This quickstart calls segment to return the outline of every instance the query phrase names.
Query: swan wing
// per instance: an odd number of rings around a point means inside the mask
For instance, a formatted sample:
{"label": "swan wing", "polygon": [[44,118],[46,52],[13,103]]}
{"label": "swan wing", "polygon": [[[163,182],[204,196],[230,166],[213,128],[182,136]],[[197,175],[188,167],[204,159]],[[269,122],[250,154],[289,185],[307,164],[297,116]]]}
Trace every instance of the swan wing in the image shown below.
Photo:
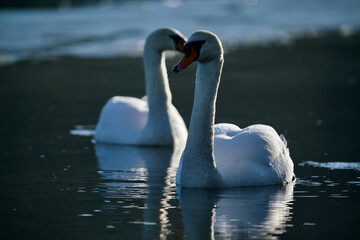
{"label": "swan wing", "polygon": [[221,123],[214,125],[214,133],[215,137],[220,138],[225,138],[232,137],[240,132],[241,130],[239,127],[233,124],[225,123]]}
{"label": "swan wing", "polygon": [[236,133],[235,125],[228,128],[228,135],[224,127],[220,127],[223,131],[214,136],[214,152],[217,168],[221,175],[226,186],[244,186],[267,185],[280,183],[285,181],[290,182],[293,176],[293,163],[290,157],[289,152],[285,144],[280,137],[272,127],[264,125],[253,125],[241,130],[239,127]]}

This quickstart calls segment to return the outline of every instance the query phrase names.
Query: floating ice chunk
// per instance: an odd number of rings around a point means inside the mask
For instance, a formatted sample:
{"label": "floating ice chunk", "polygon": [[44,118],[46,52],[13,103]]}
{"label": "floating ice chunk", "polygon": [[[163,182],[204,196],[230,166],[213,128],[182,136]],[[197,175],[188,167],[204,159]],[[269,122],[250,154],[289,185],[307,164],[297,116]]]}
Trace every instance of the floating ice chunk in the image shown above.
{"label": "floating ice chunk", "polygon": [[360,162],[321,162],[309,161],[306,161],[299,163],[299,166],[310,166],[315,167],[326,168],[332,170],[346,170],[351,169],[355,170],[360,168]]}
{"label": "floating ice chunk", "polygon": [[94,136],[95,134],[95,125],[76,125],[74,130],[70,130],[70,134],[72,135],[83,136]]}
{"label": "floating ice chunk", "polygon": [[315,226],[316,224],[317,223],[305,222],[302,224],[305,226]]}
{"label": "floating ice chunk", "polygon": [[148,225],[148,226],[153,225],[157,225],[157,223],[155,222],[139,221],[131,221],[128,223],[133,224]]}

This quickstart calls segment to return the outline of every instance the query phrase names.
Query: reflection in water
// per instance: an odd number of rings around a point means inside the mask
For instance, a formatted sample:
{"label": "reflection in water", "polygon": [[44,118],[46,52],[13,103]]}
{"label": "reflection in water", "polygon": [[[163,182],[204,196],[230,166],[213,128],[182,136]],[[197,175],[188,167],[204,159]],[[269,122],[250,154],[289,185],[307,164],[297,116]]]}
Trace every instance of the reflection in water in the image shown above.
{"label": "reflection in water", "polygon": [[[175,189],[175,175],[182,149],[162,148],[134,147],[103,144],[96,144],[95,148],[103,181],[100,185],[101,193],[109,202],[104,204],[103,209],[127,208],[127,209],[136,208],[141,209],[142,216],[135,221],[128,221],[128,224],[140,224],[142,231],[141,235],[143,239],[165,239],[173,234],[174,228],[173,219],[181,219],[181,217],[172,216],[169,210],[176,207],[173,201],[177,190],[180,197],[180,209],[187,239],[211,239],[218,238],[235,239],[250,238],[273,239],[278,235],[285,232],[286,223],[291,219],[290,213],[293,197],[293,183],[285,186],[272,186],[215,190],[199,189]],[[122,204],[111,205],[111,200],[122,199]],[[144,206],[139,206],[135,199],[144,200]],[[112,226],[110,222],[108,226]]]}
{"label": "reflection in water", "polygon": [[[180,147],[175,149],[164,147],[151,148],[147,147],[126,146],[97,143],[95,146],[96,154],[98,158],[100,171],[104,181],[100,187],[105,198],[110,200],[118,198],[129,199],[144,198],[144,207],[138,207],[143,209],[143,221],[130,222],[130,223],[143,225],[142,232],[143,238],[165,238],[170,233],[169,226],[168,209],[171,208],[170,199],[174,198],[174,191],[171,187],[175,185],[175,179],[176,171],[182,150]],[[136,207],[129,202],[125,207],[129,208]],[[105,209],[114,208],[115,206],[111,205],[109,206],[104,206]]]}
{"label": "reflection in water", "polygon": [[286,222],[291,221],[291,214],[290,212],[293,199],[293,189],[294,185],[292,183],[284,186],[275,186],[255,187],[217,190],[201,189],[180,189],[180,208],[182,209],[183,219],[187,239],[212,239],[216,238],[237,239],[251,239],[255,238],[268,239],[276,239],[276,236],[285,232]]}

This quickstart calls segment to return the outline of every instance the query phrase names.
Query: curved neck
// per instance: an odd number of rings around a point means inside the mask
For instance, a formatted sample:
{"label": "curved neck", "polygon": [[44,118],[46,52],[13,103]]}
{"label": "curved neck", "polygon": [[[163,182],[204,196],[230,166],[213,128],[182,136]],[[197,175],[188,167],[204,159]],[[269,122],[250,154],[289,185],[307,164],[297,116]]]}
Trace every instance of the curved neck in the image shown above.
{"label": "curved neck", "polygon": [[205,63],[198,63],[198,66],[196,76],[196,82],[194,102],[190,123],[187,144],[184,153],[183,165],[191,164],[192,166],[196,160],[197,163],[197,167],[207,169],[211,168],[215,169],[216,165],[214,158],[214,132],[215,110],[215,105],[223,62],[222,58]]}
{"label": "curved neck", "polygon": [[143,60],[144,64],[145,77],[146,93],[148,100],[150,111],[163,111],[167,109],[169,103],[171,103],[171,94],[169,86],[167,72],[165,62],[165,55],[163,52],[152,49],[146,45],[145,47]]}

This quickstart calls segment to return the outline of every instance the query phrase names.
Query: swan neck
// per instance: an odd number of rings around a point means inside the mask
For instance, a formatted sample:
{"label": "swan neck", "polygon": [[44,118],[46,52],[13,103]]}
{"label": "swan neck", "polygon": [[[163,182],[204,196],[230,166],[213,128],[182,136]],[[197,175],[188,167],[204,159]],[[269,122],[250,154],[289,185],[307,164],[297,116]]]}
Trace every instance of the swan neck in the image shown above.
{"label": "swan neck", "polygon": [[157,111],[166,110],[169,104],[171,104],[171,98],[172,98],[169,85],[168,78],[165,61],[165,56],[164,52],[155,50],[145,45],[144,56],[145,82],[146,93],[148,100],[150,111]]}
{"label": "swan neck", "polygon": [[205,63],[199,63],[196,74],[196,82],[194,102],[190,123],[187,145],[184,154],[188,153],[192,155],[191,158],[197,161],[204,161],[207,167],[215,168],[216,166],[214,158],[214,134],[215,108],[216,100],[220,78],[223,61],[220,59],[217,61],[213,61]]}

